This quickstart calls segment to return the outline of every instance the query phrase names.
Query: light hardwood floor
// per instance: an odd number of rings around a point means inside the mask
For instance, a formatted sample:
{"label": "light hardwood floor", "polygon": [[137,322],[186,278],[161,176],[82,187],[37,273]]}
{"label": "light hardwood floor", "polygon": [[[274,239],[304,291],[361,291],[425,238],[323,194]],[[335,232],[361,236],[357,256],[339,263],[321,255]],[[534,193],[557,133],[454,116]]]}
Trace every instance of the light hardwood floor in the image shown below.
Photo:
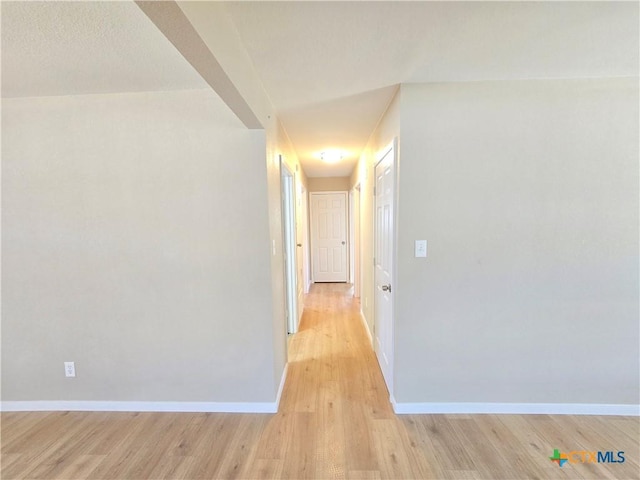
{"label": "light hardwood floor", "polygon": [[[521,415],[394,415],[388,400],[388,394],[357,310],[357,303],[350,298],[346,284],[316,284],[308,298],[300,330],[291,341],[289,373],[278,414],[101,413],[97,412],[2,413],[2,479],[228,479],[237,478],[270,479],[420,479],[426,478],[449,479],[640,479],[639,457],[640,419],[628,417]],[[555,448],[562,450],[623,450],[627,459],[623,464],[568,464],[561,468],[549,460]]]}

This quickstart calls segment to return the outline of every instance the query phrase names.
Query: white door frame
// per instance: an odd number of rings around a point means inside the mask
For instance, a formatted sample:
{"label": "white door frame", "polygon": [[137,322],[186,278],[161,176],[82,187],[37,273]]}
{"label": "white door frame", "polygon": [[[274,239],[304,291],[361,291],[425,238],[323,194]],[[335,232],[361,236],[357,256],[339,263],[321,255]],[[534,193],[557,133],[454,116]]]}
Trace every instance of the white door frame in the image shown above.
{"label": "white door frame", "polygon": [[357,183],[350,192],[350,276],[350,280],[353,285],[353,296],[360,299],[361,279],[361,275],[360,267],[361,263],[360,240],[360,197],[361,191],[360,183]]}
{"label": "white door frame", "polygon": [[302,228],[303,278],[304,294],[309,293],[311,282],[310,261],[309,254],[310,250],[309,241],[309,231],[308,198],[307,190],[305,189],[304,185],[301,185],[301,196],[300,209],[301,211],[300,220]]}
{"label": "white door frame", "polygon": [[[390,271],[390,277],[391,290],[389,294],[391,305],[390,309],[389,330],[389,348],[387,360],[389,366],[386,373],[378,356],[378,343],[376,339],[378,334],[375,330],[376,326],[380,324],[380,320],[378,317],[377,298],[376,267],[374,262],[373,278],[374,290],[374,303],[373,307],[374,317],[374,331],[373,335],[374,343],[374,348],[376,352],[390,396],[391,401],[394,402],[393,394],[394,372],[394,359],[395,355],[394,351],[395,339],[394,331],[395,315],[395,304],[397,256],[397,164],[397,137],[392,142],[381,151],[373,168],[374,180],[374,189],[377,183],[376,168],[381,161],[390,153],[393,166],[392,193],[392,207],[391,218],[392,223],[391,240],[392,242],[390,255],[392,264]],[[376,215],[377,209],[377,198],[374,194],[374,246],[374,256],[377,249],[376,243],[377,233]]]}
{"label": "white door frame", "polygon": [[295,221],[294,176],[280,154],[281,202],[282,224],[283,254],[283,259],[285,286],[285,307],[287,334],[294,334],[297,330],[297,313],[296,258]]}
{"label": "white door frame", "polygon": [[348,191],[348,230],[349,244],[348,277],[348,282],[353,285],[355,282],[355,254],[354,250],[355,246],[355,225],[354,198],[353,189]]}
{"label": "white door frame", "polygon": [[[343,243],[345,246],[345,263],[346,281],[349,281],[349,235],[349,226],[348,217],[349,209],[348,205],[349,191],[318,191],[316,192],[309,192],[310,200],[310,233],[311,271],[312,281],[314,282],[318,281],[315,277],[313,264],[314,260],[314,235],[313,222],[314,214],[312,197],[317,196],[333,194],[343,194],[345,197],[345,222],[344,227],[345,239]],[[337,283],[341,283],[345,281],[340,281]]]}
{"label": "white door frame", "polygon": [[296,332],[299,327],[302,317],[304,308],[305,280],[304,264],[305,262],[305,243],[304,241],[306,220],[304,218],[303,206],[302,201],[304,197],[304,190],[298,169],[299,168],[296,164],[296,173],[294,177],[294,184],[295,198],[294,202],[295,226],[295,240],[296,246],[295,250],[296,266],[296,303],[297,309]]}

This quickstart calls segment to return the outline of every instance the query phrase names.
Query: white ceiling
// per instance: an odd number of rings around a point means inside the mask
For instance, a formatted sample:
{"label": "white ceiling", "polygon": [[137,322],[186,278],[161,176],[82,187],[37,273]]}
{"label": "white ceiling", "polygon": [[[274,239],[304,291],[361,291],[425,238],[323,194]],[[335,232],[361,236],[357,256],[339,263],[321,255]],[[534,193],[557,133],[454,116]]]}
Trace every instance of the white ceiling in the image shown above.
{"label": "white ceiling", "polygon": [[[638,2],[630,2],[372,2],[227,2],[225,6],[309,176],[347,176],[400,83],[621,76],[638,75]],[[2,2],[1,6],[2,26],[2,97],[145,91],[204,88],[208,85],[133,2]],[[312,158],[314,154],[330,147],[349,152],[344,162],[331,168]]]}
{"label": "white ceiling", "polygon": [[2,34],[2,97],[11,97],[174,90],[183,89],[208,88],[207,84],[138,7],[132,2],[2,2],[0,6]]}
{"label": "white ceiling", "polygon": [[308,176],[325,176],[328,170],[313,158],[313,153],[332,147],[346,150],[351,154],[343,168],[337,167],[330,171],[331,175],[348,175],[399,83],[614,76],[638,74],[638,3],[542,2],[259,2],[228,2],[227,8],[294,145]]}

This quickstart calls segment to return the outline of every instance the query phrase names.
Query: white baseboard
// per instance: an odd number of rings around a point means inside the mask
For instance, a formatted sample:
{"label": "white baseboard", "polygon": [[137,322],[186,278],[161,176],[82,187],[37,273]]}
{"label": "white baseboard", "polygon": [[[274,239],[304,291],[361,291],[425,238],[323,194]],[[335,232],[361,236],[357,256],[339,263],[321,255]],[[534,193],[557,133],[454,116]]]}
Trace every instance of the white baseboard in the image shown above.
{"label": "white baseboard", "polygon": [[275,412],[277,412],[279,407],[281,397],[286,380],[288,372],[288,363],[286,363],[282,374],[281,379],[276,398],[275,407]]}
{"label": "white baseboard", "polygon": [[211,413],[277,413],[277,402],[156,402],[134,401],[5,401],[1,403],[0,410],[4,412],[31,411],[102,411],[125,412],[185,412],[198,413],[202,412]]}
{"label": "white baseboard", "polygon": [[564,415],[608,415],[631,416],[640,416],[640,405],[592,404],[535,403],[400,403],[395,401],[392,396],[391,403],[396,414],[541,414]]}
{"label": "white baseboard", "polygon": [[360,317],[363,324],[371,345],[373,346],[373,339],[371,331],[364,315],[362,309],[360,309]]}
{"label": "white baseboard", "polygon": [[288,363],[284,369],[275,402],[172,402],[120,401],[4,401],[0,403],[0,411],[5,412],[34,411],[102,411],[125,412],[151,412],[214,413],[277,413],[281,396],[287,376],[288,368]]}

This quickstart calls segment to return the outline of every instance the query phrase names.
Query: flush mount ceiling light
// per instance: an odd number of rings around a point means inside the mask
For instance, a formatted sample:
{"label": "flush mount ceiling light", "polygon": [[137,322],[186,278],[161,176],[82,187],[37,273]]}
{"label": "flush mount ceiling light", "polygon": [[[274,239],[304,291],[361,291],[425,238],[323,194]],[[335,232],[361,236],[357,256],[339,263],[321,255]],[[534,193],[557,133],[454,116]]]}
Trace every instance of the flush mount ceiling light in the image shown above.
{"label": "flush mount ceiling light", "polygon": [[336,150],[326,150],[321,152],[319,156],[322,161],[326,163],[336,163],[342,160],[344,156],[343,152]]}

